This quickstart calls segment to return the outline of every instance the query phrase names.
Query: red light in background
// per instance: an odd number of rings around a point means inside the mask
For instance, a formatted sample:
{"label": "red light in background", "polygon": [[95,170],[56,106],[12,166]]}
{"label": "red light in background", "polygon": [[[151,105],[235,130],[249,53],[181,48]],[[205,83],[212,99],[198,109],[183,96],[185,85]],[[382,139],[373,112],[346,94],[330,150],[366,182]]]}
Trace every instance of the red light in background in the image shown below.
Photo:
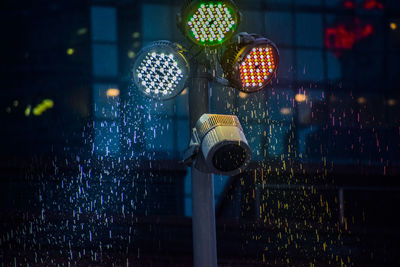
{"label": "red light in background", "polygon": [[[377,0],[365,0],[362,4],[362,8],[369,10],[376,9],[383,9],[384,7],[383,3],[382,3]],[[353,9],[357,8],[357,3],[353,0],[344,0],[343,3],[344,7],[348,9]]]}
{"label": "red light in background", "polygon": [[343,50],[348,50],[352,49],[355,43],[373,34],[374,28],[371,23],[365,24],[361,23],[357,17],[351,25],[347,25],[340,23],[334,27],[330,27],[326,28],[325,33],[325,46],[329,49],[333,50],[332,52],[337,56],[341,56]]}
{"label": "red light in background", "polygon": [[[335,50],[333,52],[338,56],[342,55],[340,50],[345,49],[347,50],[352,48],[355,42],[355,36],[354,32],[348,31],[343,24],[339,24],[339,25],[335,27],[327,28],[325,31],[325,44],[327,48]],[[335,49],[339,49],[339,51],[337,50]]]}
{"label": "red light in background", "polygon": [[360,36],[361,36],[360,39],[366,37],[370,36],[373,32],[373,26],[371,24],[367,24],[362,30],[362,32]]}
{"label": "red light in background", "polygon": [[355,2],[348,0],[346,1],[344,1],[344,6],[349,9],[355,9],[356,7],[356,6]]}
{"label": "red light in background", "polygon": [[[369,23],[365,23],[361,22],[359,18],[355,18],[353,22],[339,22],[336,26],[325,28],[325,46],[329,49],[331,49],[334,54],[339,57],[342,54],[343,50],[347,50],[352,49],[355,43],[373,34],[374,33],[374,29],[373,25]],[[362,8],[367,10],[378,9],[383,9],[384,5],[378,0],[365,0],[362,4]],[[344,7],[349,9],[353,9],[357,8],[357,3],[353,0],[344,0],[343,3]]]}
{"label": "red light in background", "polygon": [[366,0],[364,3],[363,7],[366,9],[370,10],[373,9],[383,9],[384,7],[383,3],[380,2],[376,0]]}

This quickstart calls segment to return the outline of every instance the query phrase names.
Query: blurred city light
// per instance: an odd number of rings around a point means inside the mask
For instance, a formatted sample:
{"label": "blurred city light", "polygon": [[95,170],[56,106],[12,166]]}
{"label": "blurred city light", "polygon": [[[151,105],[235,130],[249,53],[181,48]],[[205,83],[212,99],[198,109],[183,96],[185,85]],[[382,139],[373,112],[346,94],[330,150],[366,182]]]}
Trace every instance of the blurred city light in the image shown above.
{"label": "blurred city light", "polygon": [[295,96],[295,100],[298,102],[303,102],[307,100],[307,99],[306,95],[302,94],[296,94]]}
{"label": "blurred city light", "polygon": [[109,97],[115,97],[119,96],[120,92],[120,90],[116,88],[111,88],[106,91],[106,95]]}
{"label": "blurred city light", "polygon": [[133,59],[135,57],[136,53],[134,52],[135,51],[129,50],[127,54],[128,58]]}
{"label": "blurred city light", "polygon": [[186,87],[181,93],[180,95],[186,95],[188,93],[188,89]]}
{"label": "blurred city light", "polygon": [[31,112],[31,105],[28,105],[25,110],[24,112],[25,116],[29,116]]}
{"label": "blurred city light", "polygon": [[140,37],[140,32],[134,32],[132,35],[132,37],[136,39]]}
{"label": "blurred city light", "polygon": [[240,91],[239,93],[239,97],[243,99],[245,99],[247,97],[247,93]]}
{"label": "blurred city light", "polygon": [[66,52],[68,56],[69,55],[73,55],[75,51],[73,48],[68,48]]}
{"label": "blurred city light", "polygon": [[393,99],[389,99],[387,102],[389,106],[395,106],[397,104],[397,100]]}
{"label": "blurred city light", "polygon": [[85,35],[88,31],[88,29],[86,28],[81,28],[77,30],[77,35]]}
{"label": "blurred city light", "polygon": [[[38,116],[42,115],[45,111],[53,107],[54,105],[54,104],[53,100],[49,99],[45,99],[39,104],[35,107],[33,109],[33,115]],[[27,113],[30,113],[30,111],[28,112],[25,109],[25,114]]]}
{"label": "blurred city light", "polygon": [[287,115],[291,114],[292,111],[291,108],[283,107],[285,108],[282,108],[280,109],[280,113],[283,115]]}
{"label": "blurred city light", "polygon": [[357,103],[360,104],[365,104],[367,101],[368,100],[364,97],[360,97],[357,99]]}

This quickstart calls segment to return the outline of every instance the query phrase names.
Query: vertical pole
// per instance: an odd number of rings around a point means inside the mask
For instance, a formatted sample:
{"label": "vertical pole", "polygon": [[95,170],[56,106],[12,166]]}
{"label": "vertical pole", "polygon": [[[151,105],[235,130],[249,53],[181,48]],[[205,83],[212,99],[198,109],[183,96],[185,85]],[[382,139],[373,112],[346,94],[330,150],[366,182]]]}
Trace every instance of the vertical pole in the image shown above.
{"label": "vertical pole", "polygon": [[[194,167],[191,168],[192,188],[192,221],[193,245],[194,267],[217,267],[216,239],[215,215],[214,204],[214,197],[213,178],[212,174],[204,173]],[[189,103],[190,125],[190,131],[195,125],[200,116],[205,113],[209,113],[209,89],[208,72],[205,66],[198,64],[193,71],[192,81],[192,85],[189,91]]]}

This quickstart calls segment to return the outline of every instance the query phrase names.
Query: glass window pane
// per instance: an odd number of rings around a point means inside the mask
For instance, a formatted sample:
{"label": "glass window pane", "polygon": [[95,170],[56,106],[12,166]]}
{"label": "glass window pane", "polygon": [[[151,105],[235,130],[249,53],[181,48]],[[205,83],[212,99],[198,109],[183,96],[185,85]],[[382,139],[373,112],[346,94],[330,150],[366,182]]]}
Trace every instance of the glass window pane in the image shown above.
{"label": "glass window pane", "polygon": [[237,32],[245,31],[243,32],[254,33],[260,33],[265,32],[265,31],[263,23],[264,20],[263,13],[259,11],[242,11],[242,20],[240,25],[239,26],[239,31]]}
{"label": "glass window pane", "polygon": [[321,81],[323,78],[323,69],[324,67],[322,57],[322,51],[316,50],[309,50],[299,49],[297,52],[297,70],[296,74],[298,80],[305,81]]}
{"label": "glass window pane", "polygon": [[279,47],[278,46],[279,52],[279,64],[277,72],[277,76],[279,80],[280,81],[285,80],[289,82],[293,79],[294,70],[293,65],[293,52],[295,52],[291,49],[279,49]]}
{"label": "glass window pane", "polygon": [[327,59],[327,63],[328,79],[331,80],[338,80],[342,77],[341,70],[341,63],[339,58],[331,52],[329,51],[326,52]]}
{"label": "glass window pane", "polygon": [[118,72],[118,55],[117,46],[113,44],[95,44],[92,46],[93,52],[93,75],[98,76],[113,77],[117,76]]}
{"label": "glass window pane", "polygon": [[278,45],[293,45],[293,22],[291,13],[285,12],[265,12],[265,23],[266,33],[269,38]]}
{"label": "glass window pane", "polygon": [[95,6],[91,8],[91,27],[92,39],[95,41],[106,41],[113,42],[117,41],[117,37],[116,12],[115,8],[111,7],[105,7]]}
{"label": "glass window pane", "polygon": [[322,21],[322,15],[318,14],[302,13],[298,13],[300,14],[296,14],[296,44],[300,46],[313,47],[322,47],[323,34]]}
{"label": "glass window pane", "polygon": [[169,40],[171,36],[171,26],[175,28],[175,23],[170,23],[175,20],[175,14],[171,13],[169,8],[167,5],[151,4],[144,4],[142,7],[142,26],[143,38],[144,42],[146,42],[163,39]]}

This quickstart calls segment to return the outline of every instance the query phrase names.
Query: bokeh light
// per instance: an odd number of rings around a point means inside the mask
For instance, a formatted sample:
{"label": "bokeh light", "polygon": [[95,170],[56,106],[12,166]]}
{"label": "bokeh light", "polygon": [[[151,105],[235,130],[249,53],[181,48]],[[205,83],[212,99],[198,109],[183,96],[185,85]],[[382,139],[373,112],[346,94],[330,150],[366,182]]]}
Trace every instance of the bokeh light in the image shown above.
{"label": "bokeh light", "polygon": [[307,100],[307,96],[303,94],[296,94],[295,96],[295,100],[298,102],[303,102]]}
{"label": "bokeh light", "polygon": [[360,104],[365,104],[367,101],[368,100],[364,97],[360,97],[357,99],[357,103]]}
{"label": "bokeh light", "polygon": [[396,105],[397,104],[397,100],[393,99],[389,99],[387,102],[390,107],[391,105],[391,107]]}
{"label": "bokeh light", "polygon": [[280,109],[280,113],[283,115],[290,115],[292,113],[292,109],[287,107],[284,107]]}
{"label": "bokeh light", "polygon": [[120,92],[120,90],[116,88],[110,88],[106,91],[106,95],[109,97],[115,97],[119,96]]}
{"label": "bokeh light", "polygon": [[76,51],[72,48],[68,48],[66,51],[67,55],[73,55],[75,52]]}

